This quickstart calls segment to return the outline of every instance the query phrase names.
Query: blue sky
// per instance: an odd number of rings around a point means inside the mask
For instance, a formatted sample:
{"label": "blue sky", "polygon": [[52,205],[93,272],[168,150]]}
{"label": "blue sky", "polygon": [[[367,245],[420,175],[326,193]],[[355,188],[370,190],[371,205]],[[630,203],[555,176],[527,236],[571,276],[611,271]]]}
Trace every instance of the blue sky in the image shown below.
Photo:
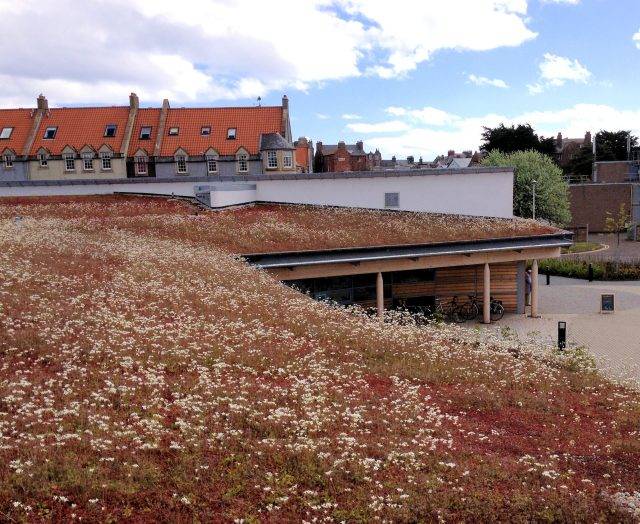
{"label": "blue sky", "polygon": [[529,122],[544,135],[582,136],[586,130],[631,129],[640,134],[640,1],[636,0],[422,0],[280,0],[272,3],[259,0],[137,0],[0,0],[0,16],[12,22],[0,35],[0,106],[32,106],[38,93],[45,92],[52,105],[124,104],[130,91],[138,92],[143,105],[157,104],[167,96],[173,105],[252,105],[260,95],[264,104],[278,104],[284,92],[291,99],[293,134],[327,142],[364,140],[367,149],[380,148],[385,157],[413,155],[430,159],[448,149],[477,149],[483,124]]}

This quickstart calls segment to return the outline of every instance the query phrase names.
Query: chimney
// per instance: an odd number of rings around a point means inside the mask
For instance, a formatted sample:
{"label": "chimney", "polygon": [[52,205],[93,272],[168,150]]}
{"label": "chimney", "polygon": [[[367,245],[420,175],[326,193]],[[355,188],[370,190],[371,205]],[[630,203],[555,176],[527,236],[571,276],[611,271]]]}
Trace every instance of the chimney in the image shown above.
{"label": "chimney", "polygon": [[316,142],[316,148],[317,152],[322,153],[323,145],[321,141],[317,141],[319,142]]}
{"label": "chimney", "polygon": [[357,149],[360,151],[364,151],[363,145],[363,141],[357,141],[356,144]]}
{"label": "chimney", "polygon": [[135,92],[134,94],[133,92],[129,95],[130,109],[138,109],[139,107],[139,99]]}
{"label": "chimney", "polygon": [[590,131],[587,131],[585,135],[584,141],[584,145],[591,145],[592,141],[592,136]]}
{"label": "chimney", "polygon": [[289,105],[289,101],[287,96],[285,93],[282,98],[282,106],[284,109],[288,109]]}
{"label": "chimney", "polygon": [[37,109],[41,111],[46,111],[49,109],[48,105],[48,101],[44,95],[40,94],[37,99]]}
{"label": "chimney", "polygon": [[161,146],[164,135],[165,126],[170,106],[168,99],[164,99],[162,105],[158,125],[156,140],[153,155],[156,157],[160,155]]}
{"label": "chimney", "polygon": [[346,149],[346,146],[344,141],[339,141],[337,147],[339,149]]}
{"label": "chimney", "polygon": [[562,148],[563,142],[563,137],[561,132],[560,131],[557,135],[556,142],[557,148],[560,149]]}
{"label": "chimney", "polygon": [[308,146],[308,141],[306,137],[302,136],[303,137],[299,137],[295,144],[296,146],[300,146],[300,147],[304,146]]}
{"label": "chimney", "polygon": [[455,150],[449,150],[447,156],[452,157],[455,155]]}

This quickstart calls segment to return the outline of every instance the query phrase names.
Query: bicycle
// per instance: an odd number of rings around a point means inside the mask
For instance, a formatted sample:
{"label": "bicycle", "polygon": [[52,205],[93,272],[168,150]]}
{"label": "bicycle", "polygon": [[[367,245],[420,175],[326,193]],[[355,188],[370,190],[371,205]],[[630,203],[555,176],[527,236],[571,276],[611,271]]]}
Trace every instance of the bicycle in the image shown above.
{"label": "bicycle", "polygon": [[447,321],[452,321],[456,323],[462,323],[466,320],[461,313],[461,305],[457,301],[457,297],[454,296],[450,301],[440,298],[436,298],[435,313]]}
{"label": "bicycle", "polygon": [[[461,314],[464,316],[465,320],[472,320],[478,317],[482,312],[480,304],[476,295],[468,295],[469,300],[461,306]],[[502,301],[498,300],[493,297],[490,297],[490,320],[493,322],[497,321],[503,318],[505,311]]]}

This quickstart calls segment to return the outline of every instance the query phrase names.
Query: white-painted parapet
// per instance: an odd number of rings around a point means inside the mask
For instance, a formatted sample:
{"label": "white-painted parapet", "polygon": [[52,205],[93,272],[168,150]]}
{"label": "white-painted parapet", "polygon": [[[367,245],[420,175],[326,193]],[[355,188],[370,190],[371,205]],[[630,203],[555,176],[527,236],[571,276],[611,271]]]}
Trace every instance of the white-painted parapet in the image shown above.
{"label": "white-painted parapet", "polygon": [[444,169],[386,172],[319,173],[305,174],[229,176],[162,179],[84,180],[0,182],[0,196],[94,195],[98,194],[131,193],[155,195],[171,195],[193,197],[206,195],[213,209],[256,202],[282,203],[397,210],[509,218],[513,217],[513,168],[483,168]]}
{"label": "white-painted parapet", "polygon": [[390,175],[379,173],[356,174],[340,173],[331,178],[323,176],[328,174],[312,174],[305,177],[274,179],[264,178],[257,180],[257,200],[265,202],[290,203],[414,211],[509,218],[513,217],[513,169],[471,169],[453,170],[431,170],[407,174],[400,172]]}

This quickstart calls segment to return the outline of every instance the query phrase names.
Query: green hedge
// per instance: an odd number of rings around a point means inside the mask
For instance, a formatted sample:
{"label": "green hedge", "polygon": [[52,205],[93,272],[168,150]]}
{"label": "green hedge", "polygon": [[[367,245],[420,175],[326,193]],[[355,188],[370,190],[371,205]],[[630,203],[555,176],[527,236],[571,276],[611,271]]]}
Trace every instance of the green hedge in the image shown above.
{"label": "green hedge", "polygon": [[[640,280],[640,265],[625,262],[605,261],[592,261],[594,280]],[[540,262],[539,269],[541,273],[572,278],[588,279],[588,267],[590,262],[586,260],[563,258],[557,259],[547,259]]]}

